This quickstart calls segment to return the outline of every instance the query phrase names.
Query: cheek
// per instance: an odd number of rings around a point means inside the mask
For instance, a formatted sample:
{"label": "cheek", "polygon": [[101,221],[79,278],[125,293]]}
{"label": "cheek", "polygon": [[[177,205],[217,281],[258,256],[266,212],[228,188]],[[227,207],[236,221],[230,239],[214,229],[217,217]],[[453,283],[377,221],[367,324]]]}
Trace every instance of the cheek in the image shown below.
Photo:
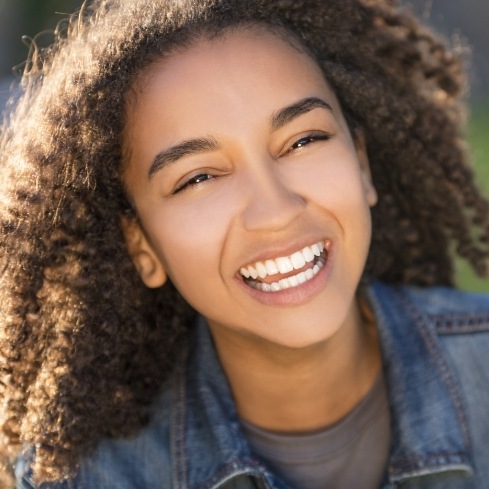
{"label": "cheek", "polygon": [[155,223],[153,234],[158,245],[159,258],[172,282],[191,303],[191,295],[202,292],[202,286],[213,287],[220,278],[221,261],[231,220],[231,207],[215,199],[208,199],[196,199],[191,202],[169,205],[158,217]]}
{"label": "cheek", "polygon": [[366,189],[362,179],[362,175],[357,160],[349,154],[345,155],[338,151],[338,155],[330,155],[326,158],[318,160],[302,168],[296,168],[287,175],[291,185],[296,188],[296,192],[304,196],[312,202],[317,204],[337,218],[341,224],[347,226],[351,220],[363,220],[370,215]]}
{"label": "cheek", "polygon": [[[295,186],[296,192],[307,197],[310,203],[323,217],[336,223],[340,238],[340,245],[337,249],[338,258],[348,263],[344,265],[355,272],[355,276],[360,273],[364,266],[371,240],[371,215],[368,197],[362,177],[358,160],[350,153],[346,154],[340,152],[334,157],[330,155],[322,161],[307,166],[307,170],[289,173],[290,184]],[[341,281],[346,280],[349,275],[345,274]]]}

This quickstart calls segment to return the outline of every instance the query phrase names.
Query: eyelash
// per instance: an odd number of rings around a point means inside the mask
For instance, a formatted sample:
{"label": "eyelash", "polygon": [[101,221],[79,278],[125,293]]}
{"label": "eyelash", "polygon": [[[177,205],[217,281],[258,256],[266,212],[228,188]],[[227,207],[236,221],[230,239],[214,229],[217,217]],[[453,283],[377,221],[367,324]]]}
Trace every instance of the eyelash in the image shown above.
{"label": "eyelash", "polygon": [[180,185],[176,187],[172,193],[175,194],[182,191],[189,187],[191,187],[212,179],[216,177],[208,173],[200,173],[192,177]]}
{"label": "eyelash", "polygon": [[[332,135],[323,132],[319,133],[312,133],[302,137],[295,141],[290,147],[283,155],[289,155],[293,150],[298,150],[315,142],[320,141],[326,141],[330,139]],[[209,173],[199,173],[189,179],[178,186],[173,190],[172,194],[176,194],[190,187],[196,186],[202,183],[216,178],[217,177]]]}
{"label": "eyelash", "polygon": [[330,139],[331,135],[327,133],[321,132],[316,133],[312,133],[307,135],[300,138],[292,144],[290,148],[285,152],[285,156],[293,151],[300,149],[312,143],[319,141],[326,141]]}

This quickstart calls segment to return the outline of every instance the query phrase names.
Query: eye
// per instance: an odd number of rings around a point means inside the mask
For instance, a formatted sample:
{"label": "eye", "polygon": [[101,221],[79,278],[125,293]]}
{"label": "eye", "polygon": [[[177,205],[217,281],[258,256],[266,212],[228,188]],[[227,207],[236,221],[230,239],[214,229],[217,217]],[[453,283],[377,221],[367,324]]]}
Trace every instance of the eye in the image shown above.
{"label": "eye", "polygon": [[322,132],[320,133],[312,133],[301,137],[292,144],[287,150],[284,154],[288,154],[295,150],[299,150],[313,143],[320,141],[326,141],[330,139],[332,135]]}
{"label": "eye", "polygon": [[175,194],[187,188],[199,185],[201,183],[212,179],[216,177],[208,173],[200,173],[190,178],[177,186],[172,193]]}

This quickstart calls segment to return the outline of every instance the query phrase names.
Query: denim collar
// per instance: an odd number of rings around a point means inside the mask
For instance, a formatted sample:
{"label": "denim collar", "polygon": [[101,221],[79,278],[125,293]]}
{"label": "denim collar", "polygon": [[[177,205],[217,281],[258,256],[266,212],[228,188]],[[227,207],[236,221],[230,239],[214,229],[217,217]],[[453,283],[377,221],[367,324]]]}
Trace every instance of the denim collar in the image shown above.
{"label": "denim collar", "polygon": [[185,367],[174,377],[171,434],[171,445],[173,465],[173,486],[179,489],[217,489],[233,478],[243,474],[257,479],[257,487],[274,487],[273,476],[251,453],[248,445],[241,431],[239,420],[228,382],[220,364],[205,320],[199,316],[188,352]]}
{"label": "denim collar", "polygon": [[366,289],[366,296],[374,312],[377,322],[383,358],[384,370],[391,408],[392,428],[391,452],[388,469],[388,477],[391,482],[404,480],[423,475],[451,471],[459,471],[465,476],[473,474],[470,458],[471,443],[466,410],[461,387],[452,368],[448,363],[437,334],[434,322],[411,298],[407,289],[401,286],[395,287],[375,283]]}
{"label": "denim collar", "polygon": [[[467,476],[473,472],[470,463],[470,439],[462,394],[456,378],[445,358],[438,340],[434,324],[410,299],[404,288],[375,283],[365,288],[365,294],[376,316],[391,407],[392,429],[392,446],[385,487],[391,483],[426,474],[456,470]],[[240,474],[251,476],[248,487],[285,489],[285,485],[253,456],[241,431],[239,420],[227,380],[218,360],[209,331],[204,321],[199,319],[185,365],[176,377],[173,389],[172,433],[173,484],[176,489],[216,489]]]}

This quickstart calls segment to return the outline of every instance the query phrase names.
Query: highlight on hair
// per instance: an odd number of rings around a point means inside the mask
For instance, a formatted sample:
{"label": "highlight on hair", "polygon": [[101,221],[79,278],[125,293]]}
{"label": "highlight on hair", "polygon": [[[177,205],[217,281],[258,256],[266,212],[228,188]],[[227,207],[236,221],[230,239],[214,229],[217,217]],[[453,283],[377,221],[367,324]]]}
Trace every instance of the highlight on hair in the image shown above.
{"label": "highlight on hair", "polygon": [[467,260],[480,275],[486,273],[489,254],[489,205],[474,184],[462,137],[463,109],[459,101],[466,87],[460,59],[409,13],[390,0],[97,0],[88,4],[48,51],[30,63],[22,81],[23,97],[2,128],[0,148],[0,349],[1,453],[6,464],[22,447],[35,447],[34,473],[39,480],[59,480],[76,470],[78,459],[93,450],[101,438],[133,435],[149,420],[151,404],[168,377],[195,314],[170,283],[155,291],[145,288],[129,260],[120,226],[121,217],[136,218],[121,183],[122,141],[128,96],[141,72],[153,62],[178,51],[199,37],[216,37],[230,28],[259,24],[299,40],[316,59],[337,96],[352,127],[360,127],[365,135],[374,183],[380,199],[373,211],[374,233],[366,275],[392,283],[451,284],[453,279],[453,251]]}

